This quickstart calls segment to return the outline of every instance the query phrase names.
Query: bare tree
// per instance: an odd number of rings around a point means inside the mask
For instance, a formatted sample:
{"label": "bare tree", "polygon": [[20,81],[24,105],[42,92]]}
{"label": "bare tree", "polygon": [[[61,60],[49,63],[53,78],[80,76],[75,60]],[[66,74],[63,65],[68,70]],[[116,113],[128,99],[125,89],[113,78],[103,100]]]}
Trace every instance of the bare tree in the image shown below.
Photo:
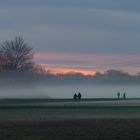
{"label": "bare tree", "polygon": [[17,37],[15,37],[15,39],[10,41],[6,41],[1,44],[0,49],[0,69],[3,70],[31,70],[34,66],[33,58],[33,54],[34,54],[31,47],[26,43],[25,42],[23,38],[19,36]]}

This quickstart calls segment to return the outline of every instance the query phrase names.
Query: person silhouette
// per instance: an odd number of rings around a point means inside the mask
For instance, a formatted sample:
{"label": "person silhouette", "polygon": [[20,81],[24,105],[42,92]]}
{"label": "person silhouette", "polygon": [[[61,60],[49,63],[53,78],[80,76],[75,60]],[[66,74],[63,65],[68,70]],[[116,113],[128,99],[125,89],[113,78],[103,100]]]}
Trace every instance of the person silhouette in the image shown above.
{"label": "person silhouette", "polygon": [[117,93],[118,99],[120,99],[120,92]]}
{"label": "person silhouette", "polygon": [[126,99],[126,93],[124,91],[123,98],[124,99]]}
{"label": "person silhouette", "polygon": [[76,92],[73,96],[74,101],[77,101],[77,95]]}
{"label": "person silhouette", "polygon": [[82,96],[80,92],[78,94],[78,100],[80,101]]}

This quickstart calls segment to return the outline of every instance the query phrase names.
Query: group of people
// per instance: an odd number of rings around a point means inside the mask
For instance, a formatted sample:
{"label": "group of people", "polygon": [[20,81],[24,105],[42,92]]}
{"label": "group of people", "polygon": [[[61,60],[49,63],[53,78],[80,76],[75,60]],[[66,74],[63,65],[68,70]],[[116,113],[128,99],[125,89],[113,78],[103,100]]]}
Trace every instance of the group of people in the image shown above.
{"label": "group of people", "polygon": [[82,97],[82,94],[79,92],[77,95],[76,92],[73,96],[74,101],[80,101]]}
{"label": "group of people", "polygon": [[[124,91],[122,98],[125,99],[126,99],[126,93]],[[121,95],[119,91],[117,94],[118,99],[121,99],[120,95]]]}
{"label": "group of people", "polygon": [[[82,95],[79,91],[78,95],[76,92],[73,96],[73,100],[76,101],[80,101],[82,97]],[[119,91],[117,94],[118,99],[125,99],[126,99],[126,93],[124,92],[122,96],[122,98],[121,97],[121,95]]]}

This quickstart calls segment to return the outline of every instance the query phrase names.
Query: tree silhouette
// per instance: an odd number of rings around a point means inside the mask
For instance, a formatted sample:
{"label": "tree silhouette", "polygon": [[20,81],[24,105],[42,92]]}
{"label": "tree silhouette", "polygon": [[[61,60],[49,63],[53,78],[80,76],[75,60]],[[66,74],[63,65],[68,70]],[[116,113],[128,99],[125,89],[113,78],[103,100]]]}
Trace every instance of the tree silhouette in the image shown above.
{"label": "tree silhouette", "polygon": [[23,38],[19,36],[17,37],[15,37],[15,39],[10,41],[6,41],[1,44],[0,49],[0,69],[3,70],[32,70],[34,66],[33,58],[33,54],[34,54],[31,47],[26,43],[25,42]]}

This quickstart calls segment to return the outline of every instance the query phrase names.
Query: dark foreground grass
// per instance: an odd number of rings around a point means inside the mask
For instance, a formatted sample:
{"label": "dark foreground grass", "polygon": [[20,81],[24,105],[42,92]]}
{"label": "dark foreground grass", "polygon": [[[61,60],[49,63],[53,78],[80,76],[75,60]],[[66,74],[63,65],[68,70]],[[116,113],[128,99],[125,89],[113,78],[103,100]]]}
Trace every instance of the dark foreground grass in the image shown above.
{"label": "dark foreground grass", "polygon": [[79,107],[54,107],[56,106],[50,107],[34,107],[14,106],[16,107],[4,106],[5,107],[0,106],[0,120],[5,120],[9,119],[16,120],[34,120],[53,119],[61,119],[65,118],[70,119],[83,118],[98,118],[102,119],[107,118],[127,118],[125,119],[134,118],[140,118],[140,107],[125,107],[121,106],[117,107],[109,106],[103,107],[105,106],[99,107]]}
{"label": "dark foreground grass", "polygon": [[66,120],[57,120],[29,121],[14,120],[8,121],[0,121],[0,140],[140,140],[140,119],[68,119]]}
{"label": "dark foreground grass", "polygon": [[140,106],[88,106],[90,107],[84,106],[57,106],[21,106],[17,105],[13,106],[9,105],[0,105],[0,140],[140,140]]}

